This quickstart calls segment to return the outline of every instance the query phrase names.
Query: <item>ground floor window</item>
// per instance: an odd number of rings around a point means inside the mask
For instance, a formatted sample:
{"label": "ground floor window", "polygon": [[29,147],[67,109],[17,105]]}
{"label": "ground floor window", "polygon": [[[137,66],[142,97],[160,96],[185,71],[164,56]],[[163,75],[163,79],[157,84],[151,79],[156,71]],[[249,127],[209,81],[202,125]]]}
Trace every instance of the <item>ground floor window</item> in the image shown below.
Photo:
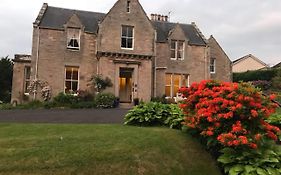
{"label": "ground floor window", "polygon": [[175,74],[169,73],[171,74],[166,74],[165,79],[166,79],[165,92],[166,97],[176,97],[179,89],[182,87],[188,87],[189,85],[189,75],[185,74]]}
{"label": "ground floor window", "polygon": [[76,94],[79,88],[79,67],[75,67],[67,66],[65,68],[65,93]]}
{"label": "ground floor window", "polygon": [[29,94],[29,92],[28,88],[30,84],[30,79],[31,71],[31,67],[29,66],[25,66],[24,71],[24,78],[25,76],[24,84],[24,92],[25,94]]}

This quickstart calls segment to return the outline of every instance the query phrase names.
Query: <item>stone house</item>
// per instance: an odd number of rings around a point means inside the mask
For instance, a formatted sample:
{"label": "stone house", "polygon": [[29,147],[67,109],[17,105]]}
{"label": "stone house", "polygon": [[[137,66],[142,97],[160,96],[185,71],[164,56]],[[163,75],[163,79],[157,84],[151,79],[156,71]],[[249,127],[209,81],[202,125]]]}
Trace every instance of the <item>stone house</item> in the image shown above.
{"label": "stone house", "polygon": [[33,26],[32,56],[30,60],[22,62],[20,58],[15,58],[14,79],[12,98],[12,102],[24,103],[23,97],[25,93],[30,100],[40,99],[38,92],[28,96],[27,89],[27,81],[34,80],[40,80],[48,83],[52,90],[53,97],[61,92],[70,93],[75,93],[79,90],[90,90],[89,81],[93,75],[100,75],[111,78],[113,86],[105,90],[114,94],[119,97],[121,102],[131,102],[135,97],[147,102],[153,97],[159,96],[174,97],[181,86],[188,86],[192,83],[207,79],[215,79],[227,81],[232,81],[231,62],[223,50],[212,35],[207,41],[194,22],[190,24],[174,23],[170,22],[167,16],[153,14],[148,17],[138,0],[118,0],[107,14],[53,7],[44,3]]}
{"label": "stone house", "polygon": [[268,69],[269,67],[268,65],[253,55],[251,54],[249,54],[245,56],[238,59],[234,61],[233,62],[233,72],[236,73],[244,72],[249,71],[257,70]]}

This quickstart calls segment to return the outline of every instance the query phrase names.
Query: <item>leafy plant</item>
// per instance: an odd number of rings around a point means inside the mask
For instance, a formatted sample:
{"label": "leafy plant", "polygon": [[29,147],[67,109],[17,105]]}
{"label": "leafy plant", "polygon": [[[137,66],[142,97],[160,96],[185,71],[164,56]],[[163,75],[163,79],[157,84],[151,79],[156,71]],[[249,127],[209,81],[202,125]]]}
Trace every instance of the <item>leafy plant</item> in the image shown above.
{"label": "leafy plant", "polygon": [[0,77],[0,101],[2,101],[6,103],[10,102],[11,98],[12,81],[13,71],[13,62],[8,57],[2,57],[0,60],[0,68],[1,72]]}
{"label": "leafy plant", "polygon": [[170,104],[169,106],[168,104],[168,108],[169,114],[167,118],[164,122],[164,124],[170,126],[168,127],[173,128],[180,129],[182,126],[182,124],[184,120],[184,115],[182,111],[179,107],[178,105],[174,104]]}
{"label": "leafy plant", "polygon": [[172,105],[164,104],[156,102],[150,102],[148,103],[143,103],[135,107],[131,110],[128,113],[125,117],[125,121],[124,124],[127,125],[135,125],[146,126],[165,125],[170,127],[171,128],[181,128],[181,124],[183,121],[183,114],[179,107],[176,105]]}
{"label": "leafy plant", "polygon": [[281,147],[271,142],[266,145],[256,150],[250,149],[252,150],[245,150],[230,148],[225,148],[221,150],[222,155],[218,158],[218,162],[220,162],[224,168],[225,172],[231,175],[281,175]]}
{"label": "leafy plant", "polygon": [[103,79],[102,75],[95,75],[91,78],[90,82],[91,81],[94,86],[94,88],[95,88],[97,92],[101,92],[107,88],[108,87],[112,87],[113,85],[110,78],[106,77],[107,78]]}
{"label": "leafy plant", "polygon": [[110,93],[99,93],[96,97],[95,99],[96,105],[99,108],[112,108],[117,106],[115,106],[117,98],[112,94]]}

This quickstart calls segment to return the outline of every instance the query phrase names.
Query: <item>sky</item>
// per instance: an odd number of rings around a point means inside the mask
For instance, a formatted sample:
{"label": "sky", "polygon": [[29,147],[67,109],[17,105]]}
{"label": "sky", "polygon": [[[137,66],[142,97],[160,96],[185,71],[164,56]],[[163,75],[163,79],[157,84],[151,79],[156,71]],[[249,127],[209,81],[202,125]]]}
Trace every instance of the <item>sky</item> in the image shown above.
{"label": "sky", "polygon": [[[207,39],[213,35],[227,54],[231,60],[235,60],[249,54],[254,55],[267,64],[272,65],[281,62],[281,0],[139,0],[149,17],[151,13],[167,15],[170,13],[170,22],[188,23],[195,22]],[[33,28],[32,24],[35,20],[43,3],[47,3],[51,6],[107,13],[117,0],[1,0],[0,7],[0,57],[8,56],[13,59],[14,54],[31,54],[31,48],[32,32]]]}

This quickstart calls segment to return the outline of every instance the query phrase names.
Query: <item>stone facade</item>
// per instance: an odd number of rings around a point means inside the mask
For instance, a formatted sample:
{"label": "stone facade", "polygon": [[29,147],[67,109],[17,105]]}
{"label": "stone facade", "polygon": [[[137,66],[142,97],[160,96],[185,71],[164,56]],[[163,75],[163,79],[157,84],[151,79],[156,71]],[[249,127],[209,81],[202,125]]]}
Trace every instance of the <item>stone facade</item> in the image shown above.
{"label": "stone facade", "polygon": [[[22,88],[24,83],[23,70],[27,63],[31,68],[31,80],[37,79],[48,82],[52,90],[53,97],[62,92],[82,90],[93,91],[89,83],[92,76],[98,74],[111,79],[113,86],[105,90],[118,96],[122,102],[132,102],[135,97],[147,102],[153,97],[166,95],[172,97],[180,86],[187,86],[194,82],[212,78],[231,82],[231,64],[228,58],[214,38],[207,41],[194,23],[188,24],[172,23],[168,21],[166,16],[154,15],[149,19],[138,0],[118,0],[107,14],[58,8],[44,4],[34,24],[31,61],[27,62],[15,62],[14,73],[13,96],[12,100],[22,104],[24,91]],[[215,56],[217,61],[216,76],[210,74],[210,56]],[[29,100],[40,99],[39,94],[29,94]]]}

